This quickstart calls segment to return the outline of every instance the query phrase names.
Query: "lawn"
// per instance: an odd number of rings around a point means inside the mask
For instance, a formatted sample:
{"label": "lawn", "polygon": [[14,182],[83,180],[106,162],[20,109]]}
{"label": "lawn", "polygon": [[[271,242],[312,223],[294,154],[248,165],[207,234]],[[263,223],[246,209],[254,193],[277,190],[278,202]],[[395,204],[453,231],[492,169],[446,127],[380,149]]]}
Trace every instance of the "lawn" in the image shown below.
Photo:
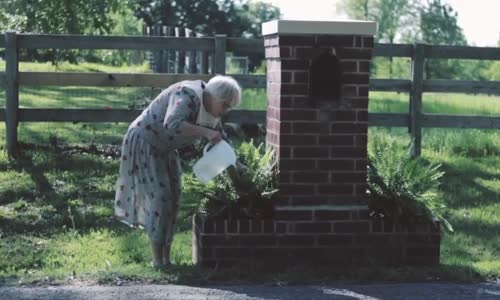
{"label": "lawn", "polygon": [[[173,267],[167,272],[153,271],[149,265],[151,258],[146,236],[142,231],[129,228],[115,220],[112,215],[114,188],[119,162],[113,155],[76,153],[56,150],[53,145],[75,144],[88,146],[94,143],[99,147],[119,144],[128,124],[54,123],[20,123],[19,128],[19,141],[40,145],[33,149],[25,149],[23,157],[17,162],[9,161],[4,149],[0,150],[0,283],[9,284],[40,282],[71,282],[81,280],[116,283],[131,280],[150,282],[169,282],[199,284],[221,280],[236,280],[279,283],[320,282],[332,280],[367,281],[461,280],[467,281],[500,278],[500,132],[495,130],[457,129],[424,129],[422,157],[428,161],[441,164],[446,173],[442,181],[440,193],[447,203],[445,215],[455,228],[455,234],[445,234],[442,242],[440,266],[435,268],[386,268],[374,267],[340,271],[292,269],[282,273],[256,276],[237,270],[210,270],[197,268],[191,264],[191,209],[185,204],[181,209],[179,226],[173,246]],[[50,87],[21,88],[20,102],[22,107],[127,107],[141,102],[158,92],[150,89]],[[424,94],[424,112],[500,116],[500,98],[484,95]],[[392,93],[370,93],[370,112],[406,112],[408,105],[408,95]],[[409,141],[407,129],[371,127],[369,131],[369,143],[376,139],[396,139],[403,149]],[[245,109],[265,109],[265,90],[244,90]],[[107,71],[97,65],[86,64],[82,66],[59,66],[63,71],[70,68]],[[5,125],[0,123],[0,148],[5,146]],[[31,67],[21,65],[21,70],[33,70],[36,64]],[[0,91],[0,101],[4,102],[4,91]],[[117,73],[124,68],[116,68]]]}

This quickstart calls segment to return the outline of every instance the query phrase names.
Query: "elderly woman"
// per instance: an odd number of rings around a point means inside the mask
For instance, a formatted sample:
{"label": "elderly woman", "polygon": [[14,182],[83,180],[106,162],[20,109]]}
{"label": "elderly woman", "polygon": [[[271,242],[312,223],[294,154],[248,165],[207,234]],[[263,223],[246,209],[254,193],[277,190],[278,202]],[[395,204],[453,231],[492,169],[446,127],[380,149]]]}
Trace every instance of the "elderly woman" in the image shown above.
{"label": "elderly woman", "polygon": [[159,94],[156,98],[129,127],[122,144],[122,154],[115,200],[115,214],[117,218],[129,225],[142,227],[148,234],[151,244],[154,267],[162,267],[170,264],[170,249],[174,232],[181,191],[181,174],[180,159],[177,149],[192,144],[197,138],[204,138],[214,145],[224,138],[220,118],[230,110],[241,103],[241,88],[235,80],[228,76],[215,76],[206,83],[202,81],[185,81],[174,84]]}

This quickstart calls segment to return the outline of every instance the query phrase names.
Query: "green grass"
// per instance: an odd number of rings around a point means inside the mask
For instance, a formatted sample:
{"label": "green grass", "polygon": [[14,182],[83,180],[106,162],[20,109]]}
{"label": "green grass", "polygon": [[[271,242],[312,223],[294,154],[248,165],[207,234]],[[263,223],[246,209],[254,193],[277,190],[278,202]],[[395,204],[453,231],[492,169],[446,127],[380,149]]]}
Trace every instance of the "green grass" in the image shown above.
{"label": "green grass", "polygon": [[[356,271],[348,270],[338,273],[327,270],[311,270],[296,268],[283,273],[248,276],[237,270],[219,271],[198,269],[191,264],[191,240],[190,219],[185,206],[181,208],[181,217],[173,248],[174,268],[165,273],[154,271],[148,266],[151,258],[146,235],[140,230],[130,228],[112,218],[113,189],[119,161],[95,155],[65,154],[36,150],[26,152],[26,158],[16,163],[8,161],[5,151],[0,152],[0,173],[2,180],[0,195],[0,225],[2,229],[0,243],[0,280],[6,284],[29,283],[47,280],[51,282],[70,282],[74,279],[103,282],[131,280],[138,280],[185,283],[205,283],[214,281],[235,279],[256,282],[304,282],[304,273],[308,274],[307,282],[319,282],[327,280],[372,281],[406,281],[434,279],[467,281],[500,277],[500,237],[496,234],[500,229],[500,183],[500,159],[494,155],[467,157],[424,148],[423,159],[441,164],[446,174],[442,183],[441,192],[446,201],[448,208],[445,215],[455,228],[455,234],[445,234],[442,242],[441,265],[435,268],[364,268]],[[370,128],[370,139],[399,138],[404,146],[404,136],[389,130]]]}
{"label": "green grass", "polygon": [[[423,98],[423,109],[425,113],[470,115],[500,116],[500,96],[476,95],[458,94],[424,93]],[[376,112],[407,113],[409,109],[409,95],[404,93],[382,92],[370,92],[369,112]]]}
{"label": "green grass", "polygon": [[[191,264],[191,220],[186,206],[181,207],[180,220],[173,247],[173,267],[167,272],[153,271],[149,265],[151,258],[146,236],[142,231],[129,228],[112,217],[113,210],[114,185],[118,171],[118,161],[105,156],[56,152],[52,150],[25,150],[23,158],[17,162],[9,161],[4,150],[0,150],[0,283],[10,284],[46,281],[54,283],[81,280],[116,283],[125,280],[198,284],[224,280],[239,280],[256,282],[295,283],[321,282],[329,280],[368,281],[458,280],[468,281],[500,278],[500,218],[500,133],[496,130],[456,129],[427,129],[423,131],[423,159],[440,164],[445,172],[440,193],[448,205],[444,215],[453,225],[455,233],[445,235],[442,242],[440,266],[433,268],[379,268],[375,267],[345,270],[295,268],[282,273],[252,276],[241,270],[216,271],[199,269]],[[25,107],[128,107],[159,91],[122,88],[31,87],[21,89],[20,104]],[[19,123],[19,139],[24,142],[46,145],[51,141],[75,144],[119,144],[128,124],[50,123]],[[455,114],[500,115],[500,98],[483,95],[437,94],[424,94],[424,108],[426,112]],[[392,93],[370,93],[370,112],[407,112],[409,95]],[[369,142],[375,139],[396,139],[403,148],[409,141],[406,128],[392,128],[370,127]],[[242,109],[265,109],[265,90],[246,89]],[[64,66],[65,70],[110,70],[98,65],[86,64],[79,66]],[[5,144],[5,128],[3,122],[0,126],[0,148]],[[26,70],[45,70],[51,66],[25,65]],[[0,101],[4,101],[4,91],[0,91]],[[117,72],[126,68],[113,68]]]}
{"label": "green grass", "polygon": [[[28,62],[19,62],[19,71],[24,72],[99,72],[122,73],[149,72],[149,68],[146,62],[141,65],[119,66],[114,66],[92,63],[84,62],[77,64],[73,64],[66,62],[61,62],[57,65],[53,65],[52,63],[48,62],[44,63]],[[3,71],[5,70],[5,61],[1,60],[0,63],[0,70]]]}

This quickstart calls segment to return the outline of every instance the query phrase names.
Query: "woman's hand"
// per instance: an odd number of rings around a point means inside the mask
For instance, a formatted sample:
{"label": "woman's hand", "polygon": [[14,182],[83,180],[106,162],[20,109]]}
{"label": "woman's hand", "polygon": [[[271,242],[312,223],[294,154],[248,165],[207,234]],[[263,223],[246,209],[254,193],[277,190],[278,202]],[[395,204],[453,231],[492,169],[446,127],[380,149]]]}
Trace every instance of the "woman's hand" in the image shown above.
{"label": "woman's hand", "polygon": [[210,143],[214,145],[221,141],[223,137],[219,131],[196,125],[190,123],[185,121],[184,120],[182,124],[182,129],[180,134],[186,136],[198,136],[207,138]]}
{"label": "woman's hand", "polygon": [[236,164],[236,169],[238,170],[239,176],[244,176],[248,171],[248,167],[239,161],[237,161]]}
{"label": "woman's hand", "polygon": [[213,130],[206,128],[206,133],[205,131],[204,137],[208,139],[209,142],[213,145],[214,145],[218,143],[222,140],[222,136],[220,132],[215,130]]}

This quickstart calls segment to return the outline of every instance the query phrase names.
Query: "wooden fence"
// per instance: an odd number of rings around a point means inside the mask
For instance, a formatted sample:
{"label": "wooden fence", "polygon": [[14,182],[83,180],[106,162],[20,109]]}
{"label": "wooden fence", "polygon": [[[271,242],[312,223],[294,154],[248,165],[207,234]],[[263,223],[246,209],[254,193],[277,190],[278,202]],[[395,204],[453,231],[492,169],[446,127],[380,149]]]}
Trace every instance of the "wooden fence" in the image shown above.
{"label": "wooden fence", "polygon": [[[6,108],[0,110],[0,121],[6,121],[8,154],[14,157],[17,152],[17,122],[131,122],[142,110],[112,109],[45,109],[19,108],[19,86],[35,86],[39,85],[62,86],[155,87],[165,87],[180,80],[195,79],[207,80],[214,75],[203,74],[83,73],[57,72],[19,72],[18,50],[27,48],[48,49],[102,49],[155,50],[191,50],[204,51],[213,55],[213,73],[225,74],[226,52],[233,52],[239,55],[264,53],[263,40],[257,39],[227,38],[224,34],[213,37],[160,37],[45,35],[19,34],[8,30],[0,41],[0,48],[5,48],[6,70],[0,74],[0,85],[6,88]],[[432,114],[422,113],[422,93],[427,92],[483,93],[500,95],[500,81],[473,81],[425,80],[423,75],[425,58],[446,58],[463,59],[500,60],[500,48],[443,46],[419,44],[412,45],[396,44],[375,44],[374,56],[385,57],[411,57],[411,80],[377,79],[370,79],[370,91],[389,91],[410,93],[409,113],[369,113],[369,126],[391,126],[408,127],[412,142],[412,156],[419,156],[421,148],[422,127],[479,128],[500,128],[500,117],[454,115]],[[255,111],[235,110],[228,115],[226,122],[245,123],[265,123],[265,111]],[[266,88],[266,75],[234,75],[244,88]]]}
{"label": "wooden fence", "polygon": [[[210,66],[213,61],[213,56],[211,59],[209,51],[189,50],[191,51],[177,50],[158,50],[149,52],[149,63],[153,72],[157,73],[194,74],[207,74],[212,73],[213,65]],[[152,26],[148,26],[143,28],[144,35],[151,36],[180,37],[203,37],[203,34],[195,32],[190,29],[163,25],[161,24],[155,24]]]}

